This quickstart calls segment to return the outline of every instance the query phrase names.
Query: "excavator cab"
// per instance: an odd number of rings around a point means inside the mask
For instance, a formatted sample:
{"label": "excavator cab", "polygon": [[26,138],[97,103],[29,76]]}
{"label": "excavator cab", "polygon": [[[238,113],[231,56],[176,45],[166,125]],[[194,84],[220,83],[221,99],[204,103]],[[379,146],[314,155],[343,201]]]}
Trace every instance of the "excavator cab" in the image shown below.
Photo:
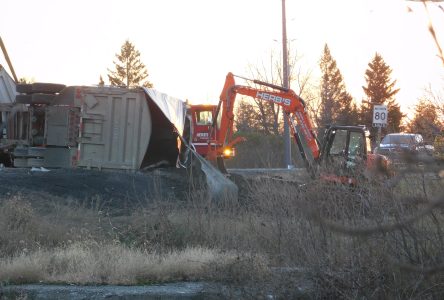
{"label": "excavator cab", "polygon": [[320,164],[322,170],[321,177],[330,181],[351,184],[356,184],[356,174],[362,174],[362,170],[367,164],[367,159],[371,152],[369,133],[365,126],[339,126],[333,125],[327,127],[324,133],[323,143],[321,147]]}

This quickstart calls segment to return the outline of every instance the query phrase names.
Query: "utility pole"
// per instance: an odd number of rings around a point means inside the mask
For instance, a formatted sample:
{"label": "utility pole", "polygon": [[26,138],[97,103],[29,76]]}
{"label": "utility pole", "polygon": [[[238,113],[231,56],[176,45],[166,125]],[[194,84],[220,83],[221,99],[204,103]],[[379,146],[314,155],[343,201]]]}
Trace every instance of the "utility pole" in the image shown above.
{"label": "utility pole", "polygon": [[[287,38],[286,25],[286,15],[285,0],[282,0],[282,33],[283,55],[283,80],[282,78],[284,88],[289,88],[288,60]],[[286,114],[283,110],[284,128],[284,163],[285,167],[289,169],[293,167],[291,161],[291,145],[289,125]]]}

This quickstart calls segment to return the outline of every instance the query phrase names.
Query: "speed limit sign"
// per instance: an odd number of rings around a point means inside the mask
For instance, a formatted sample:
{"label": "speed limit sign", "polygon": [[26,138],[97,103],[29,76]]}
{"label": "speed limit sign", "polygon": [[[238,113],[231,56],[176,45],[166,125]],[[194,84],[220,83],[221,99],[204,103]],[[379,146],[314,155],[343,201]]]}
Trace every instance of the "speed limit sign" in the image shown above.
{"label": "speed limit sign", "polygon": [[374,105],[373,110],[373,127],[386,127],[387,125],[388,114],[386,105]]}

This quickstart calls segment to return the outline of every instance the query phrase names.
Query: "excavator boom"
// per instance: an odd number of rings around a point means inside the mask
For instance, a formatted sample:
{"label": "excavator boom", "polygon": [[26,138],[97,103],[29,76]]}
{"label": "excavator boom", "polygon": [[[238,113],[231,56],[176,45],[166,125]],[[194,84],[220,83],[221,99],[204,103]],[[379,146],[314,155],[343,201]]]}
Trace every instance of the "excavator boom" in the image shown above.
{"label": "excavator boom", "polygon": [[[260,89],[243,85],[236,85],[234,79],[235,75],[228,73],[226,79],[220,98],[219,107],[225,106],[225,109],[222,109],[222,120],[221,124],[227,124],[231,129],[234,116],[233,113],[233,108],[236,97],[239,94],[266,101],[272,102],[282,107],[286,117],[291,125],[291,130],[303,158],[306,163],[307,167],[310,167],[310,163],[305,153],[302,140],[303,137],[311,153],[313,160],[318,160],[320,156],[320,146],[317,141],[312,125],[307,113],[304,100],[300,97],[291,89],[284,88],[257,80],[251,80],[252,82],[265,87]],[[220,140],[224,140],[229,136],[224,136]],[[228,132],[224,130],[220,130],[223,132]]]}

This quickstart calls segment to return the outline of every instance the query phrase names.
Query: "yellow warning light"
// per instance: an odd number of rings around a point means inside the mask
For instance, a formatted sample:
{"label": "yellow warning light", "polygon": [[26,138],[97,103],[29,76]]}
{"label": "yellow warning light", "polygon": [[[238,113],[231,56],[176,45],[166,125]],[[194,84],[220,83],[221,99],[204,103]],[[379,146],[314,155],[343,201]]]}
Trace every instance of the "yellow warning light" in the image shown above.
{"label": "yellow warning light", "polygon": [[225,148],[223,152],[224,156],[232,156],[233,152],[232,149],[228,148]]}

